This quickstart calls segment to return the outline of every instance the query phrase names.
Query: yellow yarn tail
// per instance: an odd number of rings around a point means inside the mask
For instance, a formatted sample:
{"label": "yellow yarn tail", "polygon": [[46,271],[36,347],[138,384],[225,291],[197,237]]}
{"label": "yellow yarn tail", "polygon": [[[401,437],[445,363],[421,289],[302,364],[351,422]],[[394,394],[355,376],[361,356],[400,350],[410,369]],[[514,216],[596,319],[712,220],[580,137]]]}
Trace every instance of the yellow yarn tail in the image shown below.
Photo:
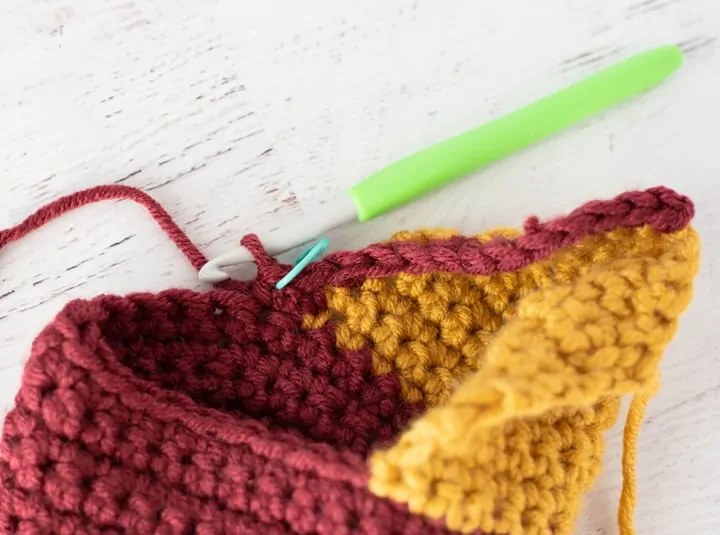
{"label": "yellow yarn tail", "polygon": [[622,465],[623,482],[618,515],[618,523],[620,535],[636,535],[633,526],[633,519],[636,502],[636,491],[637,479],[636,475],[637,457],[637,447],[639,431],[643,421],[647,405],[655,389],[642,391],[633,398],[629,409],[624,431]]}

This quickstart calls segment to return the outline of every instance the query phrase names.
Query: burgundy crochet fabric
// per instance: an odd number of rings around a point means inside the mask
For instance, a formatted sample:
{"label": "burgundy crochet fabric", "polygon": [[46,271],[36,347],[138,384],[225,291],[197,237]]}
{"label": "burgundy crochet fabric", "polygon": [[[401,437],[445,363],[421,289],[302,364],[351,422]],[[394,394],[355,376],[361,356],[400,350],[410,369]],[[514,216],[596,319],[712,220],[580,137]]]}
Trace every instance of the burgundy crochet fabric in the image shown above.
{"label": "burgundy crochet fabric", "polygon": [[[443,525],[409,513],[406,507],[374,496],[368,491],[366,459],[371,449],[392,439],[423,407],[402,402],[396,377],[373,375],[369,350],[354,352],[337,349],[333,324],[314,330],[303,329],[303,316],[327,310],[323,289],[327,284],[357,286],[367,279],[400,273],[451,272],[484,274],[517,269],[596,232],[648,224],[662,233],[682,229],[693,215],[689,200],[665,188],[624,194],[611,201],[589,203],[566,217],[542,224],[530,219],[523,237],[484,244],[469,238],[377,244],[358,252],[337,253],[311,266],[287,288],[278,292],[273,285],[288,269],[268,257],[253,236],[244,241],[256,256],[260,272],[254,282],[231,282],[207,293],[179,289],[121,297],[109,295],[70,302],[34,341],[14,410],[5,419],[0,456],[0,529],[3,533],[36,534],[267,534],[374,535],[450,533]],[[139,198],[171,234],[177,230],[151,200]],[[196,267],[204,262],[203,254],[173,235]],[[0,234],[0,247],[28,231],[16,228]],[[83,204],[66,200],[54,208],[59,213]],[[117,187],[94,198],[125,197]]]}

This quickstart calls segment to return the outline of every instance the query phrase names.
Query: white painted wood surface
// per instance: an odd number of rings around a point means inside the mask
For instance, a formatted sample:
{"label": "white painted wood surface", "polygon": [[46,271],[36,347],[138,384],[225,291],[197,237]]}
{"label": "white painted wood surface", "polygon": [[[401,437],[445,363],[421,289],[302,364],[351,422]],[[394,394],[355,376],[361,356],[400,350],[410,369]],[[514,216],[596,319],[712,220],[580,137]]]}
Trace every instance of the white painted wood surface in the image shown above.
{"label": "white painted wood surface", "polygon": [[[715,305],[720,291],[720,229],[713,218],[720,201],[720,103],[720,4],[715,0],[446,0],[282,1],[182,0],[4,0],[0,5],[0,227],[9,226],[54,197],[97,183],[122,182],[150,191],[209,255],[222,253],[248,231],[291,222],[368,174],[414,150],[491,119],[636,52],[664,43],[680,43],[688,57],[680,74],[647,95],[395,213],[363,226],[351,225],[331,235],[334,248],[358,247],[399,229],[435,225],[475,231],[494,226],[519,225],[530,212],[545,217],[561,213],[588,199],[611,196],[623,190],[665,184],[691,196],[697,203],[696,225],[705,242],[696,298],[664,360],[664,388],[652,402],[640,440],[638,534],[708,534],[720,532],[720,307]],[[77,211],[0,253],[0,408],[9,409],[33,335],[71,298],[182,286],[200,288],[193,272],[140,208],[128,203],[107,203]],[[605,473],[587,500],[578,534],[615,534],[621,443],[619,426],[609,434]]]}

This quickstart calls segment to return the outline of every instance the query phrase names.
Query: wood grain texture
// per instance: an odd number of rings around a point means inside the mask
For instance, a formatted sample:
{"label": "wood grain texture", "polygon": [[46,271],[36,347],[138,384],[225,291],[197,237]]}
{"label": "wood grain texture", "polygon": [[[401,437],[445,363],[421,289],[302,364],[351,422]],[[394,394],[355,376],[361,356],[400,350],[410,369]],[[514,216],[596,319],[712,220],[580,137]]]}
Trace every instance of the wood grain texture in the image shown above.
{"label": "wood grain texture", "polygon": [[[363,226],[350,225],[330,235],[334,248],[355,247],[385,237],[394,230],[432,225],[475,231],[494,226],[518,225],[529,212],[545,217],[563,212],[590,198],[611,196],[626,189],[665,184],[691,196],[697,203],[696,225],[705,243],[697,294],[664,361],[664,387],[651,404],[640,443],[638,534],[719,533],[720,477],[720,310],[715,303],[720,291],[720,229],[713,216],[720,199],[717,127],[720,122],[720,5],[714,0],[504,0],[436,2],[397,0],[262,2],[219,0],[3,0],[0,11],[0,227],[8,227],[53,197],[96,183],[121,182],[149,190],[209,256],[223,252],[249,230],[279,227],[331,199],[357,180],[412,151],[500,115],[631,54],[659,44],[678,43],[688,54],[680,75],[650,93],[419,202]],[[201,288],[193,272],[139,207],[121,202],[83,208],[0,253],[0,407],[9,408],[34,334],[71,298],[178,286]],[[597,535],[615,533],[621,442],[619,427],[609,434],[605,473],[588,499],[578,533]]]}

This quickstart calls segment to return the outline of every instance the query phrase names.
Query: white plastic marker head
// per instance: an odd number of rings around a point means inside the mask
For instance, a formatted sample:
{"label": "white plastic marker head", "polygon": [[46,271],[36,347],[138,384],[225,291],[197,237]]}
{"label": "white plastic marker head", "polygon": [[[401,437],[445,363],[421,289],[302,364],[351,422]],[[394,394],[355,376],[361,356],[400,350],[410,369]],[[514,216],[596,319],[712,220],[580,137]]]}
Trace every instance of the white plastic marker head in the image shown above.
{"label": "white plastic marker head", "polygon": [[[276,255],[308,242],[337,226],[355,219],[364,221],[387,212],[556,133],[593,115],[643,92],[658,84],[681,66],[683,53],[677,46],[669,45],[659,47],[634,56],[501,118],[416,153],[384,169],[355,185],[349,192],[349,199],[343,195],[337,202],[298,225],[282,229],[279,234],[260,235],[270,255]],[[218,282],[229,278],[222,268],[250,261],[250,254],[240,249],[210,261],[200,272],[201,281]]]}

